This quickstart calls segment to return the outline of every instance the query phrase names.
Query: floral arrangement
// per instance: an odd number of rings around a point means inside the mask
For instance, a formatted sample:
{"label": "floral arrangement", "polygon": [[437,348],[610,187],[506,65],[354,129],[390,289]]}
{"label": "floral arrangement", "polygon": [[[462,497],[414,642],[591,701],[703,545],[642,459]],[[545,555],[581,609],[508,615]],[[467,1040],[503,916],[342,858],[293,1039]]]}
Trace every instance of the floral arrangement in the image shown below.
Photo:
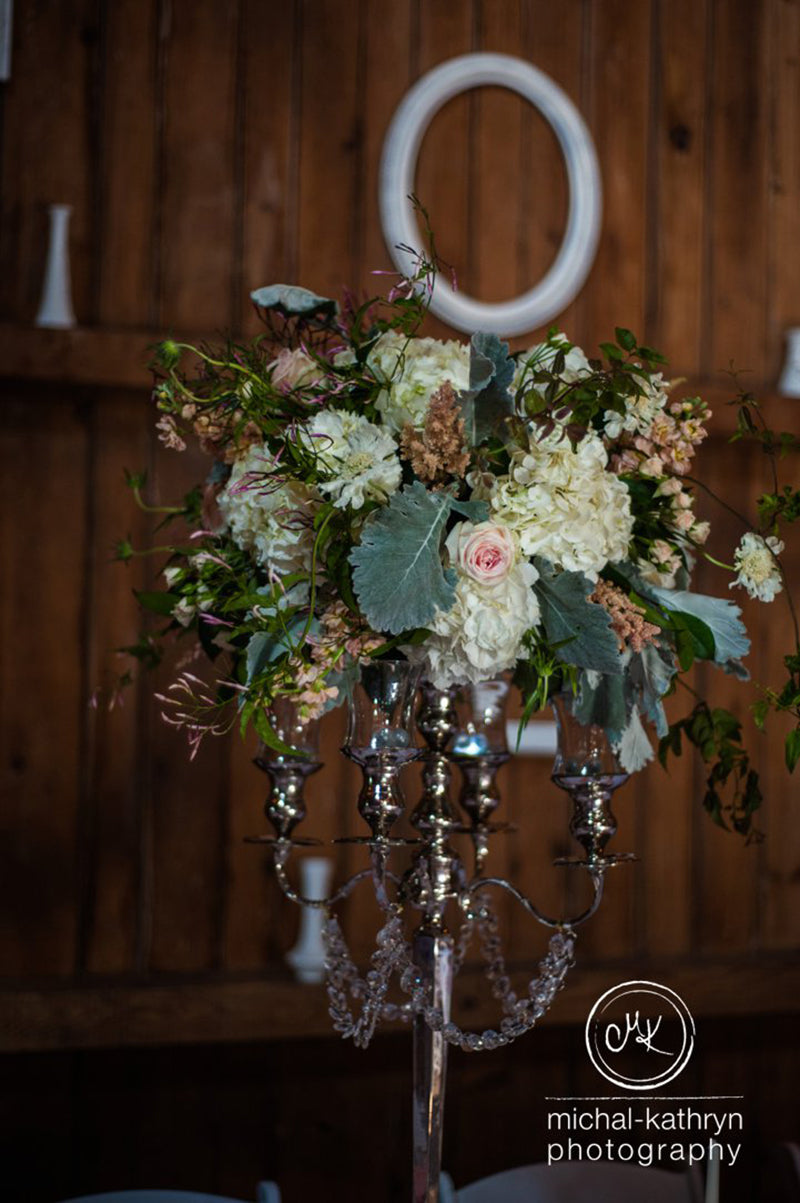
{"label": "floral arrangement", "polygon": [[[166,621],[129,652],[152,664],[173,635],[190,634],[215,667],[213,684],[185,668],[164,696],[167,720],[186,729],[195,747],[204,734],[252,724],[262,740],[283,751],[268,717],[275,699],[291,695],[309,720],[344,700],[366,657],[403,657],[423,663],[426,676],[439,688],[511,673],[523,694],[525,720],[561,686],[571,686],[579,719],[603,725],[626,771],[638,770],[653,754],[646,726],[661,740],[661,755],[679,750],[682,733],[701,749],[710,766],[706,805],[718,821],[747,834],[760,796],[735,717],[699,701],[689,718],[669,727],[662,701],[697,658],[744,678],[748,639],[734,600],[692,592],[691,571],[709,536],[709,523],[697,520],[689,476],[710,413],[700,398],[683,396],[663,374],[661,356],[623,328],[591,358],[557,331],[527,352],[514,354],[497,336],[475,333],[468,343],[421,337],[436,261],[423,259],[413,280],[400,280],[384,301],[338,304],[301,288],[276,285],[251,294],[265,329],[250,345],[229,344],[222,352],[164,341],[157,349],[155,397],[161,441],[179,453],[194,439],[212,460],[206,481],[164,516],[185,523],[187,538],[167,549],[163,592],[140,594],[140,601]],[[783,588],[777,537],[748,530],[735,553],[732,585],[768,602]],[[732,779],[734,800],[723,804],[719,789]],[[145,479],[133,475],[128,479],[140,502]],[[118,549],[122,560],[136,554],[127,540]]]}

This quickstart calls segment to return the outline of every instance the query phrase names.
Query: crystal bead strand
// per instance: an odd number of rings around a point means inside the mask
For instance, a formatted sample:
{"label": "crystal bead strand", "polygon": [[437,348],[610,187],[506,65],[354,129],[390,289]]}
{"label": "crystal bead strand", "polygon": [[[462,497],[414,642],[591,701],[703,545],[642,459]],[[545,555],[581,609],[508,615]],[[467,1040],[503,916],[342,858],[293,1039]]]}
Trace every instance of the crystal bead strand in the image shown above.
{"label": "crystal bead strand", "polygon": [[[337,919],[331,916],[325,928],[327,989],[329,1001],[329,1011],[336,1030],[346,1037],[352,1037],[357,1046],[366,1047],[372,1038],[378,1019],[386,1016],[385,996],[394,973],[407,958],[402,922],[398,915],[392,915],[378,934],[376,940],[377,947],[371,958],[371,967],[365,978],[361,978],[347,948]],[[348,996],[363,999],[360,1017],[355,1019],[348,1003]]]}
{"label": "crystal bead strand", "polygon": [[565,977],[574,960],[574,933],[567,927],[551,936],[546,954],[539,966],[539,974],[529,982],[528,998],[515,1002],[513,1015],[508,1015],[501,1021],[500,1030],[488,1029],[482,1032],[466,1032],[452,1021],[445,1023],[442,1012],[429,1005],[426,990],[416,969],[409,961],[403,970],[400,979],[401,987],[411,995],[413,1009],[424,1014],[426,1021],[433,1031],[442,1031],[448,1043],[460,1046],[463,1051],[487,1051],[510,1043],[531,1029],[548,1009],[557,993],[563,986]]}

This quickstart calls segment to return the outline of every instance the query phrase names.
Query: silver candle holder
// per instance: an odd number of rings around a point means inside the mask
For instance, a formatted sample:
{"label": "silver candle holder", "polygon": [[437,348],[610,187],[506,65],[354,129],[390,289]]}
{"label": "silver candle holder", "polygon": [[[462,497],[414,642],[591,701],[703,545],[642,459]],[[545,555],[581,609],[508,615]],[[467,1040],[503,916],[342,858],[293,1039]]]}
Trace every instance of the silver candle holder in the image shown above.
{"label": "silver candle holder", "polygon": [[[334,1028],[363,1048],[382,1020],[413,1024],[413,1203],[438,1203],[447,1055],[450,1043],[466,1051],[487,1051],[510,1043],[529,1031],[548,1010],[574,962],[575,930],[595,913],[602,900],[606,870],[626,859],[607,850],[617,826],[610,808],[611,793],[626,779],[600,727],[585,728],[572,714],[572,699],[565,695],[554,699],[559,743],[552,779],[572,798],[571,832],[584,854],[558,863],[581,867],[590,879],[591,899],[583,911],[572,916],[547,916],[508,879],[483,875],[491,837],[511,827],[494,819],[501,802],[496,776],[510,754],[505,742],[507,680],[441,690],[423,680],[416,717],[414,710],[420,672],[406,660],[366,662],[350,700],[344,754],[361,767],[363,779],[356,807],[369,832],[343,840],[365,846],[370,865],[347,879],[327,898],[305,898],[290,883],[288,869],[293,849],[308,842],[294,834],[307,815],[303,795],[306,778],[321,767],[316,757],[316,733],[290,706],[273,714],[273,724],[295,754],[261,754],[255,762],[269,774],[273,787],[264,809],[275,835],[255,838],[268,844],[279,885],[290,901],[325,911],[326,973],[329,1006]],[[509,893],[534,921],[551,931],[547,950],[525,992],[517,994],[507,973],[491,895],[497,889]],[[501,1010],[496,1028],[476,1032],[462,1029],[451,1015],[453,981],[476,934],[489,987]],[[369,881],[385,917],[366,973],[355,964],[334,911],[337,903]],[[406,809],[399,779],[402,768],[415,760],[422,760],[422,794],[408,818],[413,835],[397,831]],[[466,836],[472,845],[471,871],[455,845]],[[455,769],[460,771],[459,815],[451,796]],[[411,861],[404,870],[397,862],[403,856]]]}

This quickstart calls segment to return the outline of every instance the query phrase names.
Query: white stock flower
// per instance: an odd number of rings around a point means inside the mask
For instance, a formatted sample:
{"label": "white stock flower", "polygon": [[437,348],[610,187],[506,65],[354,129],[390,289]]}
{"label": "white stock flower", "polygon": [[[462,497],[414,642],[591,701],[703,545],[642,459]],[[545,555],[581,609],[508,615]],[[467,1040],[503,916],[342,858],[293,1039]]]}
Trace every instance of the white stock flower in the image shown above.
{"label": "white stock flower", "polygon": [[779,566],[775,557],[784,550],[783,542],[774,537],[764,538],[754,532],[748,532],[742,538],[734,556],[734,565],[738,572],[736,579],[731,583],[730,588],[738,586],[745,588],[751,598],[767,602],[771,602],[783,586]]}
{"label": "white stock flower", "polygon": [[[614,412],[607,413],[604,425],[605,435],[612,440],[618,438],[623,431],[633,434],[647,435],[660,411],[664,410],[668,397],[662,373],[658,373],[648,379],[640,378],[640,384],[643,391],[640,396],[632,396],[625,398],[625,412],[621,414]],[[650,472],[649,475],[659,475],[664,471],[659,462],[659,471]]]}
{"label": "white stock flower", "polygon": [[319,498],[301,481],[270,479],[275,463],[267,447],[256,444],[249,447],[245,455],[235,462],[230,478],[216,501],[234,540],[241,549],[252,551],[257,562],[278,576],[310,570],[314,537],[309,518]]}
{"label": "white stock flower", "polygon": [[334,410],[321,410],[306,426],[302,435],[303,441],[312,447],[317,457],[317,468],[330,479],[319,483],[320,490],[329,495],[337,508],[362,507],[367,499],[384,502],[400,485],[402,471],[394,438],[385,430],[373,424],[363,415]]}
{"label": "white stock flower", "polygon": [[[474,559],[468,553],[476,538],[486,540],[490,524],[461,523],[448,536],[447,546],[458,573],[455,602],[449,611],[438,611],[430,625],[432,633],[421,649],[427,656],[427,675],[438,689],[459,683],[479,683],[490,679],[513,666],[519,655],[522,636],[540,621],[538,602],[531,587],[539,577],[535,569],[526,559],[521,559],[501,576],[480,583],[472,574]],[[498,533],[498,546],[504,549],[506,540],[514,537],[495,526],[493,531]]]}
{"label": "white stock flower", "polygon": [[409,338],[394,331],[388,331],[380,337],[370,352],[367,361],[377,379],[385,384],[378,397],[376,404],[385,425],[394,431],[401,431],[408,422],[419,429],[424,423],[431,397],[447,380],[456,392],[468,390],[470,371],[470,345],[453,340],[445,342],[430,338]]}
{"label": "white stock flower", "polygon": [[628,489],[620,479],[606,469],[607,455],[600,437],[591,432],[573,450],[568,439],[558,430],[536,442],[532,435],[528,452],[518,449],[513,452],[508,476],[500,477],[490,503],[495,520],[516,532],[523,555],[546,557],[556,568],[581,572],[594,581],[606,563],[626,559],[633,528]]}

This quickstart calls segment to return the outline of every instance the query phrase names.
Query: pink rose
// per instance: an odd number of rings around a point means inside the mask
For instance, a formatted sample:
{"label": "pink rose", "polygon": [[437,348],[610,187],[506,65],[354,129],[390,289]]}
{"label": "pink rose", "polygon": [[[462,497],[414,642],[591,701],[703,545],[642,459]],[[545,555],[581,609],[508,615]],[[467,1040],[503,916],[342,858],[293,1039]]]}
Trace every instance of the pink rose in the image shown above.
{"label": "pink rose", "polygon": [[466,522],[459,527],[458,550],[458,565],[464,573],[480,584],[492,585],[505,579],[513,566],[517,553],[514,537],[507,527],[488,522],[475,525]]}
{"label": "pink rose", "polygon": [[322,379],[322,371],[318,364],[304,351],[300,348],[292,350],[284,347],[270,366],[272,383],[283,392],[287,392],[295,388],[307,386],[316,383]]}

